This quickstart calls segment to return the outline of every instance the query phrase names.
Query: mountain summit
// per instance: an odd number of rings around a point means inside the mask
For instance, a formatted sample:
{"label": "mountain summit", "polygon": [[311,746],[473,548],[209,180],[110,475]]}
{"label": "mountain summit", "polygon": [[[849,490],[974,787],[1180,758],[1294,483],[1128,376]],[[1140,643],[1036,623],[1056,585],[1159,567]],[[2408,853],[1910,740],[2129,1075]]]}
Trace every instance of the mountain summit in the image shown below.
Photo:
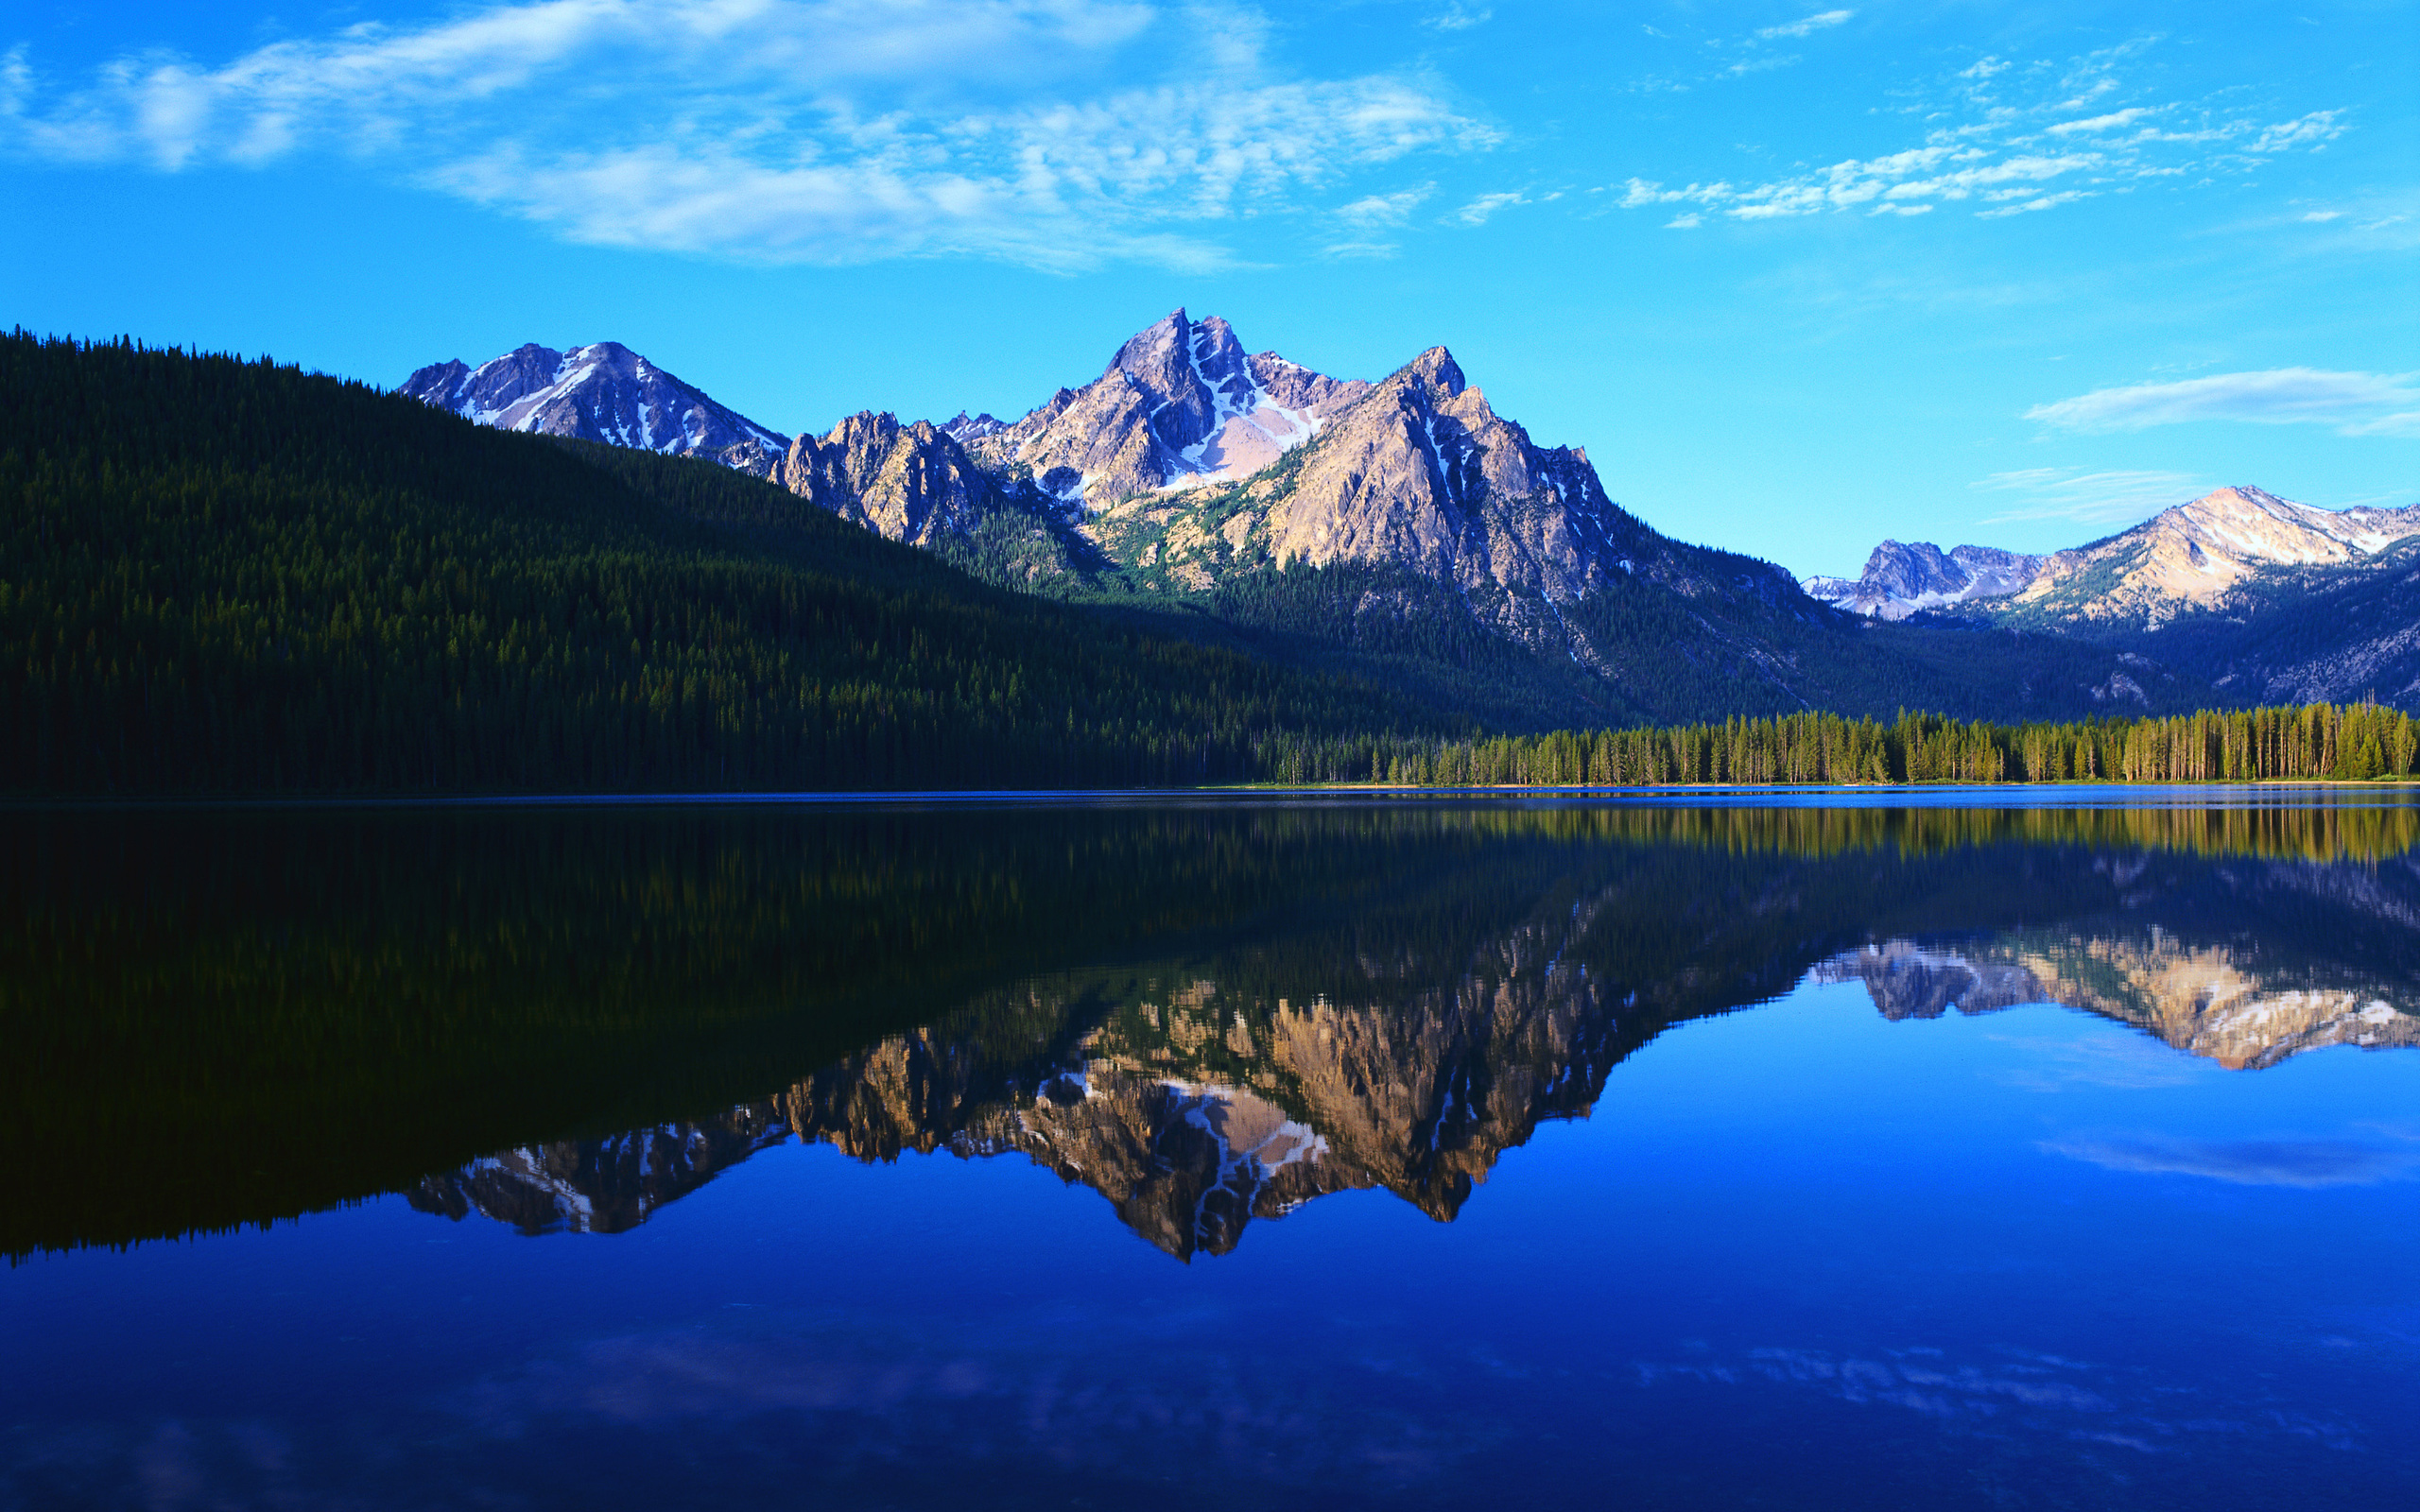
{"label": "mountain summit", "polygon": [[2170,508],[2120,534],[2048,557],[2038,577],[2010,606],[2053,622],[2138,620],[2156,626],[2188,607],[2208,608],[2262,568],[2355,564],[2400,540],[2420,533],[2420,507],[2330,510],[2288,501],[2256,487],[2236,485]]}
{"label": "mountain summit", "polygon": [[1228,323],[1216,316],[1195,323],[1181,307],[1120,345],[1101,376],[1079,389],[1063,388],[1015,423],[974,438],[978,454],[994,468],[1027,470],[1051,495],[1097,509],[1154,490],[1248,475],[1315,436],[1326,421],[1371,391],[1366,382],[1334,380],[1268,352],[1248,356]]}
{"label": "mountain summit", "polygon": [[1887,539],[1875,549],[1858,580],[1823,576],[1807,577],[1802,586],[1810,596],[1856,613],[1895,621],[1918,611],[1978,599],[2005,597],[2021,592],[2036,578],[2046,558],[1988,547],[1961,545],[1945,554],[1931,542],[1904,543]]}
{"label": "mountain summit", "polygon": [[622,345],[608,341],[559,352],[531,343],[472,369],[458,359],[423,368],[406,380],[398,392],[494,428],[572,438],[672,455],[706,456],[763,476],[789,446],[788,438],[739,415]]}
{"label": "mountain summit", "polygon": [[[2003,706],[1996,688],[2014,687],[2019,706],[2082,710],[2118,669],[2111,652],[2073,655],[2058,646],[1876,641],[1827,612],[1773,564],[1663,537],[1613,501],[1584,451],[1540,445],[1490,404],[1445,347],[1433,346],[1376,383],[1328,376],[1269,352],[1249,352],[1228,320],[1178,308],[1115,345],[1098,376],[1011,420],[963,411],[940,424],[865,410],[793,441],[753,423],[613,343],[561,353],[530,346],[475,369],[444,363],[414,374],[404,392],[485,423],[708,457],[766,478],[822,510],[929,551],[1002,587],[1118,603],[1181,631],[1307,669],[1368,677],[1416,699],[1514,729],[1827,707],[1880,713],[1917,701],[1952,712]],[[2008,593],[2031,577],[2033,561],[1966,546],[1945,557],[1899,584],[1904,595],[1944,593],[1931,579],[1956,573],[1964,593]]]}

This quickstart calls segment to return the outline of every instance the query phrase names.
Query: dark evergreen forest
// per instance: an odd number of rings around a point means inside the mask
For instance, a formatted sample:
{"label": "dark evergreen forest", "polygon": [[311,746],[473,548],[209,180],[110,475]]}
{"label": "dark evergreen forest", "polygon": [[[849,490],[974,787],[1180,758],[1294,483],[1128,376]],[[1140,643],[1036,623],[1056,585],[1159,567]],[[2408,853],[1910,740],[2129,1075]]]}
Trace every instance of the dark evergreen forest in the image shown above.
{"label": "dark evergreen forest", "polygon": [[[998,789],[1365,781],[1423,786],[2367,778],[2412,772],[2415,730],[2405,715],[2366,706],[2005,724],[1928,714],[1791,713],[1667,726],[1610,701],[1584,730],[1540,731],[1539,724],[1593,711],[1447,613],[1406,619],[1399,644],[1354,645],[1334,607],[1370,587],[1349,569],[1269,575],[1220,614],[1047,600],[983,583],[942,559],[865,532],[771,485],[707,463],[493,431],[364,386],[258,361],[35,338],[20,331],[0,345],[0,791],[24,796]],[[1894,642],[1893,654],[1844,671],[1865,711],[1945,675]],[[1673,607],[1634,594],[1586,610],[1626,627],[1619,644],[1674,644]],[[1997,640],[1944,630],[1938,662],[1989,674]],[[1724,688],[1692,682],[1655,702],[1720,707]]]}
{"label": "dark evergreen forest", "polygon": [[234,358],[38,339],[20,332],[0,341],[0,791],[50,794],[438,792],[1105,786],[1237,781],[1257,776],[1256,744],[1274,730],[1317,735],[1437,729],[1421,712],[1371,683],[1283,666],[1102,614],[1007,593],[834,518],[772,486],[709,465],[496,432],[360,385]]}

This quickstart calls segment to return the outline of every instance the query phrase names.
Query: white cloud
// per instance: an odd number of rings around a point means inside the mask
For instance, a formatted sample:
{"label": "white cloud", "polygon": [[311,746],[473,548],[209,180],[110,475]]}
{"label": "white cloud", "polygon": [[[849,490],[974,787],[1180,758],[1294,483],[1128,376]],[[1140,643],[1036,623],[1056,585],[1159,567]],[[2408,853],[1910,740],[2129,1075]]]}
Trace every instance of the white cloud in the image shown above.
{"label": "white cloud", "polygon": [[1816,31],[1839,26],[1853,18],[1855,12],[1848,9],[1833,9],[1810,15],[1797,22],[1762,28],[1754,34],[1760,40],[1806,37]]}
{"label": "white cloud", "polygon": [[1493,18],[1493,9],[1472,6],[1465,0],[1449,0],[1445,10],[1423,19],[1422,25],[1438,30],[1454,31],[1468,29],[1482,25]]}
{"label": "white cloud", "polygon": [[[2093,53],[2056,69],[2038,64],[2020,69],[1998,58],[1983,58],[1927,90],[1922,111],[1935,125],[1917,145],[1872,158],[1851,158],[1763,182],[1697,184],[1676,191],[1636,177],[1625,181],[1620,204],[1627,209],[1688,199],[1705,215],[1757,222],[1844,211],[1883,202],[1911,214],[1915,205],[1980,200],[1972,213],[1986,220],[2046,211],[2158,181],[2250,170],[2280,153],[2319,150],[2346,129],[2340,111],[2318,111],[2278,124],[2190,102],[2117,104],[2109,96],[2126,92],[2120,70],[2150,44],[2147,39]],[[1789,59],[1761,56],[1731,65],[1732,75],[1777,65]],[[1800,25],[1833,24],[1848,12],[1825,12]],[[1757,35],[1801,34],[1776,26]]]}
{"label": "white cloud", "polygon": [[2414,387],[2414,376],[2295,368],[2222,374],[2171,383],[2151,383],[2101,389],[2029,409],[2024,418],[2066,430],[2083,432],[2132,431],[2166,424],[2217,420],[2269,424],[2323,423],[2347,435],[2413,433],[2414,410],[2420,410],[2420,387]]}
{"label": "white cloud", "polygon": [[1415,208],[1432,196],[1434,184],[1383,195],[1372,195],[1337,208],[1332,214],[1339,219],[1356,227],[1393,226],[1403,224]]}
{"label": "white cloud", "polygon": [[1231,261],[1207,233],[1217,223],[1276,207],[1410,153],[1488,146],[1494,133],[1456,113],[1419,80],[1381,76],[1322,80],[1286,77],[1261,60],[1268,21],[1249,9],[1179,14],[1127,0],[534,0],[486,7],[421,27],[372,25],[267,45],[216,67],[150,53],[121,58],[76,88],[45,91],[21,48],[0,60],[0,151],[59,163],[147,163],[165,171],[328,152],[546,224],[574,240],[772,261],[846,262],[898,255],[963,253],[1066,268],[1124,257],[1200,268]]}
{"label": "white cloud", "polygon": [[[2095,197],[2092,191],[2070,190],[2023,198],[2021,202],[2009,202],[1977,213],[1979,219],[2002,218],[2027,213],[2046,211],[2066,203]],[[2014,200],[2021,197],[2009,194],[2006,198]],[[1996,194],[1986,198],[2002,198],[2002,195]]]}
{"label": "white cloud", "polygon": [[2131,125],[2151,113],[2146,108],[2136,107],[2088,118],[2056,123],[2046,129],[2053,136],[2103,132]]}
{"label": "white cloud", "polygon": [[2148,470],[2097,471],[2069,467],[2031,469],[1996,473],[1969,485],[1974,490],[2014,495],[2009,507],[1981,522],[1986,524],[2044,520],[2066,520],[2092,525],[2128,525],[2208,492],[2210,488],[2195,474]]}
{"label": "white cloud", "polygon": [[1479,196],[1461,210],[1456,216],[1463,225],[1476,226],[1483,224],[1496,212],[1505,208],[1531,203],[1526,197],[1516,192],[1498,192]]}
{"label": "white cloud", "polygon": [[1664,229],[1695,229],[1703,223],[1702,214],[1691,212],[1680,215],[1665,224]]}

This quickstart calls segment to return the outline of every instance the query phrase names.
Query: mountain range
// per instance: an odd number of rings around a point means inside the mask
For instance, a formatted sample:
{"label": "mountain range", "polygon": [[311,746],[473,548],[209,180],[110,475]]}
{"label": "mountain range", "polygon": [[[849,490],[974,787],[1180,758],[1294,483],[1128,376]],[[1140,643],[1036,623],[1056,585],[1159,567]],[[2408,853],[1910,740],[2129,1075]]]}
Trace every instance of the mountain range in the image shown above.
{"label": "mountain range", "polygon": [[[1497,728],[1533,729],[1825,709],[1886,715],[1901,706],[1998,717],[2075,716],[2120,696],[2157,710],[2213,702],[2206,679],[2052,634],[1979,638],[1933,626],[1880,627],[1833,610],[1773,563],[1671,540],[1614,503],[1585,451],[1543,445],[1494,408],[1445,347],[1433,347],[1377,382],[1336,378],[1244,346],[1226,320],[1178,310],[1117,345],[1099,375],[1011,421],[962,413],[941,424],[862,411],[818,434],[784,438],[609,343],[559,354],[528,347],[474,369],[453,361],[415,372],[402,392],[482,423],[710,459],[765,478],[834,515],[929,551],[1003,587],[1155,614],[1161,623],[1282,663],[1371,678]],[[1953,601],[1924,584],[1952,574],[1969,596],[2031,574],[2032,560],[1970,548],[1901,575],[1906,594]]]}
{"label": "mountain range", "polygon": [[1945,554],[1929,543],[1882,542],[1858,580],[1812,576],[1804,583],[1809,594],[1856,613],[1893,620],[1927,613],[2078,639],[2192,669],[2230,699],[2268,702],[2376,696],[2410,709],[2420,695],[2420,507],[2325,509],[2286,500],[2253,486],[2234,486],[2168,509],[2120,534],[2041,558],[1964,545]]}

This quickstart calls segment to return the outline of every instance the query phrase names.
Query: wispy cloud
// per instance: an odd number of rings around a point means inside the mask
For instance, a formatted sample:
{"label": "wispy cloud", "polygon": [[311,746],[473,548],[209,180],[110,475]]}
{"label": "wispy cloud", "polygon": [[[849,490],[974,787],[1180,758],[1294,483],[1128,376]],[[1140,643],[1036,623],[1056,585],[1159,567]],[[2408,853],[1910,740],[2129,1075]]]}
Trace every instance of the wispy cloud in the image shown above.
{"label": "wispy cloud", "polygon": [[2045,1143],[2044,1149],[2117,1171],[2192,1175],[2238,1184],[2310,1188],[2371,1184],[2408,1177],[2420,1160],[2412,1152],[2340,1140],[2210,1141],[2154,1137],[2131,1139],[2070,1140]]}
{"label": "wispy cloud", "polygon": [[1493,18],[1493,11],[1490,8],[1471,5],[1465,0],[1450,0],[1443,10],[1422,19],[1422,26],[1443,31],[1458,31],[1479,26]]}
{"label": "wispy cloud", "polygon": [[1840,26],[1853,18],[1855,12],[1848,9],[1832,9],[1809,15],[1796,22],[1761,28],[1754,33],[1755,38],[1766,40],[1804,38],[1817,31]]}
{"label": "wispy cloud", "polygon": [[2302,367],[2222,374],[2170,383],[2149,383],[2101,389],[2028,409],[2024,418],[2065,430],[2088,433],[2139,430],[2159,425],[2212,421],[2273,424],[2315,423],[2330,425],[2342,435],[2420,436],[2420,375],[2324,370]]}
{"label": "wispy cloud", "polygon": [[[23,48],[0,60],[0,151],[57,163],[147,163],[164,171],[329,154],[527,217],[579,241],[769,261],[838,262],[955,252],[1064,268],[1122,257],[1196,268],[1229,262],[1217,223],[1299,199],[1410,153],[1484,147],[1495,139],[1417,77],[1294,77],[1264,61],[1265,19],[1246,9],[1183,14],[1126,0],[532,0],[483,7],[422,27],[370,24],[268,45],[216,66],[164,54],[129,54],[71,87],[39,78]],[[1156,46],[1181,29],[1184,48]]]}
{"label": "wispy cloud", "polygon": [[1461,208],[1456,218],[1462,224],[1470,226],[1481,225],[1498,211],[1530,202],[1525,196],[1517,192],[1498,192],[1480,195]]}
{"label": "wispy cloud", "polygon": [[1984,524],[2063,519],[2090,525],[2131,524],[2209,491],[2208,484],[2193,473],[2141,470],[2092,470],[2066,467],[2031,469],[1996,473],[1969,485],[1975,490],[2011,495],[2010,507],[1986,518]]}
{"label": "wispy cloud", "polygon": [[[1997,58],[1983,58],[1929,87],[1925,112],[1937,122],[1917,145],[1879,156],[1847,159],[1760,182],[1696,181],[1680,188],[1637,177],[1614,187],[1623,207],[1688,203],[1704,218],[1755,221],[1844,212],[1906,215],[1918,207],[1971,202],[1977,217],[1995,219],[2045,211],[2154,182],[2248,170],[2285,153],[2321,150],[2347,129],[2342,111],[2321,110],[2280,122],[2184,101],[2122,104],[2125,65],[2150,44],[2145,40],[2104,50],[2057,66],[2016,66]],[[1752,72],[1782,60],[1765,54],[1731,65],[1730,73]],[[1794,25],[1808,28],[1847,19],[1849,11],[1829,11]],[[1771,27],[1757,37],[1805,34],[1791,27]]]}

